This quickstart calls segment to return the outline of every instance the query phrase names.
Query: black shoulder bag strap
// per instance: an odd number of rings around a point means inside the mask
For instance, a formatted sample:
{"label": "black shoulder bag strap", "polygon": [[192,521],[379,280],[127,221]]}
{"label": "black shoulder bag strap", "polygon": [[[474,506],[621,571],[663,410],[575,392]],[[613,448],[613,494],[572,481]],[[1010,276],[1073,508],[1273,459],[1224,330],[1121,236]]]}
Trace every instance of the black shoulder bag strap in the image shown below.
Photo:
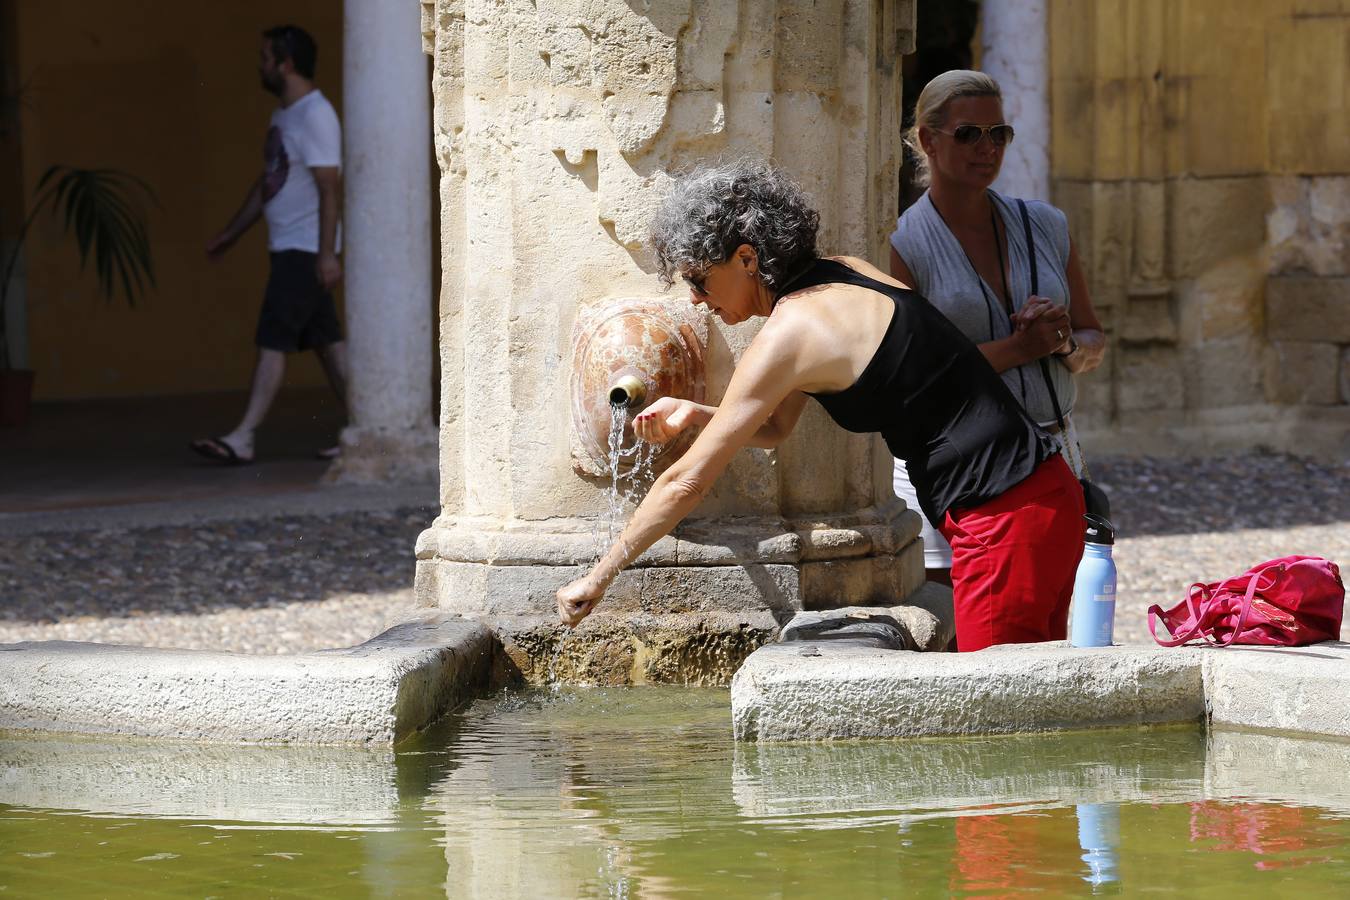
{"label": "black shoulder bag strap", "polygon": [[[1030,270],[1031,294],[1038,295],[1038,279],[1035,247],[1029,215],[1024,200],[1018,198],[1017,203],[1023,225]],[[1039,361],[1040,367],[1051,401],[1055,415],[1063,440],[1068,440],[1066,424],[1052,379],[1047,358],[1042,356]]]}
{"label": "black shoulder bag strap", "polygon": [[[1084,494],[1084,499],[1087,512],[1109,520],[1111,512],[1109,499],[1104,491],[1087,477],[1079,478]],[[1017,203],[1023,224],[1030,269],[1031,294],[1038,295],[1038,281],[1035,248],[1029,216],[1025,203],[1022,199],[1018,199]],[[1071,439],[1066,424],[1051,377],[1047,357],[1040,357],[1040,366],[1060,430],[1060,440],[1066,443]],[[1083,472],[1086,476],[1086,465]]]}

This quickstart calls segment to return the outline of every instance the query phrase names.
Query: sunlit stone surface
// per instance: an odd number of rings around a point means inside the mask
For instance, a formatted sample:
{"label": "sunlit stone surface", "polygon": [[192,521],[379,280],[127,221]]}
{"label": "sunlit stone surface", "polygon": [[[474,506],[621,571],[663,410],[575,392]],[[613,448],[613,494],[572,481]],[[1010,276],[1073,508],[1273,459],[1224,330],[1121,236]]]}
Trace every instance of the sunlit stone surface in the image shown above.
{"label": "sunlit stone surface", "polygon": [[1081,649],[1058,643],[1001,646],[970,654],[938,655],[877,649],[840,641],[776,643],[756,650],[737,674],[731,688],[736,737],[758,741],[1009,733],[1192,722],[1350,738],[1350,706],[1343,701],[1350,688],[1350,643],[1330,642],[1299,648],[1185,646],[1180,648],[1129,646]]}

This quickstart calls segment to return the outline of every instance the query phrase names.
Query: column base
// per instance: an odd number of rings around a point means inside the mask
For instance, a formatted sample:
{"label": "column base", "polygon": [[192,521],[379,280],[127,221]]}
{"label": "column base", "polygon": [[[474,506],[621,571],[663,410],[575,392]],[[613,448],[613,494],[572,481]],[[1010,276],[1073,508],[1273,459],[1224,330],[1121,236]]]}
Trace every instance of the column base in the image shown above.
{"label": "column base", "polygon": [[438,483],[438,436],[434,427],[429,426],[414,428],[368,428],[353,426],[343,429],[340,440],[342,455],[330,468],[324,478],[325,482],[347,484]]}
{"label": "column base", "polygon": [[479,619],[499,633],[516,672],[530,682],[560,680],[610,684],[652,681],[725,684],[747,653],[776,636],[778,628],[800,611],[851,606],[893,606],[903,603],[925,583],[918,517],[898,504],[796,528],[782,521],[693,522],[659,542],[614,581],[597,611],[567,639],[562,655],[554,652],[566,631],[557,620],[555,591],[583,573],[596,554],[595,521],[577,518],[492,527],[487,521],[442,517],[418,539],[415,590],[419,604]]}

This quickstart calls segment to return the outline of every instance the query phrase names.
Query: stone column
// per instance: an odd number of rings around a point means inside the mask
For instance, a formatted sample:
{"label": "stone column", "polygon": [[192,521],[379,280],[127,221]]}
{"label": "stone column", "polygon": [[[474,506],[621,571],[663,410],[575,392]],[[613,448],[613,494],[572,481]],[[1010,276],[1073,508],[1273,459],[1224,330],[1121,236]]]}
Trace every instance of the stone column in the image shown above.
{"label": "stone column", "polygon": [[1050,129],[1048,0],[987,0],[982,5],[982,69],[999,82],[1002,92],[1005,118],[1015,126],[1016,138],[1006,152],[1000,175],[995,184],[997,191],[1017,197],[1050,200]]}
{"label": "stone column", "polygon": [[916,520],[890,490],[891,460],[878,438],[847,434],[810,407],[790,440],[777,451],[745,450],[694,515],[614,583],[604,603],[553,659],[560,635],[553,593],[588,564],[606,541],[607,476],[576,433],[576,397],[589,389],[574,373],[595,321],[624,308],[668,322],[641,333],[697,343],[697,381],[714,404],[759,324],[726,327],[689,307],[686,291],[660,292],[644,242],[647,224],[676,170],[732,153],[771,157],[798,177],[822,212],[821,250],[854,253],[884,264],[887,234],[893,225],[899,146],[899,58],[912,42],[913,7],[897,0],[664,0],[640,5],[617,0],[521,7],[499,0],[423,1],[425,46],[434,54],[435,145],[442,173],[441,410],[441,517],[418,539],[416,587],[419,601],[487,619],[525,676],[540,678],[551,664],[568,678],[607,681],[726,679],[742,658],[797,609],[873,602],[898,603],[923,581]]}
{"label": "stone column", "polygon": [[374,0],[348,0],[344,8],[344,185],[343,247],[350,378],[348,388],[350,425],[342,434],[343,457],[331,476],[342,481],[433,480],[436,472],[435,430],[431,422],[432,346],[430,109],[426,60],[419,51],[419,9],[410,1],[391,3]]}

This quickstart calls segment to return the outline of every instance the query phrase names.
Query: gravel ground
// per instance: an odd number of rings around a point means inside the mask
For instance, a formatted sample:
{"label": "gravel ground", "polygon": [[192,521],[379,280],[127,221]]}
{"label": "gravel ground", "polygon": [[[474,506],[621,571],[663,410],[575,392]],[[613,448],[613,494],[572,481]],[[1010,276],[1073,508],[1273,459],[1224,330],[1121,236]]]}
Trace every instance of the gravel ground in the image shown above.
{"label": "gravel ground", "polygon": [[1152,643],[1147,626],[1147,610],[1153,603],[1168,609],[1182,600],[1189,584],[1236,575],[1264,560],[1294,554],[1322,556],[1350,566],[1350,461],[1328,464],[1283,455],[1254,454],[1200,459],[1117,458],[1091,462],[1093,477],[1110,493],[1119,539],[1114,555],[1119,573],[1115,639],[1125,643]]}
{"label": "gravel ground", "polygon": [[222,649],[253,653],[282,653],[353,645],[371,637],[412,602],[413,546],[417,535],[433,517],[423,508],[204,522],[200,524],[50,532],[22,536],[0,536],[0,643],[27,640],[87,640],[195,649]]}
{"label": "gravel ground", "polygon": [[[0,534],[0,643],[27,640],[86,640],[259,653],[280,653],[352,645],[375,634],[412,603],[413,544],[432,516],[424,507],[395,510],[213,521],[205,523],[73,530],[61,530],[54,522],[35,535]],[[1115,553],[1120,576],[1117,639],[1128,642],[1148,642],[1145,611],[1153,602],[1167,607],[1179,601],[1187,584],[1239,573],[1256,562],[1292,553],[1314,554],[1350,563],[1350,462],[1332,465],[1279,455],[1246,455],[1201,459],[1101,459],[1093,462],[1093,475],[1110,493],[1120,538]]]}

